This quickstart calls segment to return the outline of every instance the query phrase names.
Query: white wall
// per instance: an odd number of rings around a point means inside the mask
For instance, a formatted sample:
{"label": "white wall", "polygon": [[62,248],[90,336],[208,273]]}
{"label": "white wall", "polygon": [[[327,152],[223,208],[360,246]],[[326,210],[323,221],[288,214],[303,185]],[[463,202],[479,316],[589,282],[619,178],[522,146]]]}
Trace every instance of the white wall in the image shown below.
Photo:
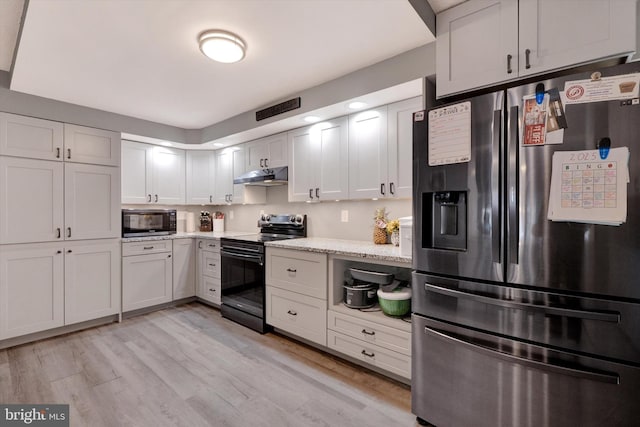
{"label": "white wall", "polygon": [[[276,214],[290,213],[297,214],[307,214],[308,228],[308,236],[341,239],[368,241],[372,240],[373,228],[373,216],[377,208],[385,207],[389,215],[389,220],[412,215],[412,204],[410,199],[393,200],[389,199],[379,200],[369,200],[311,203],[298,202],[290,204],[287,200],[287,185],[267,188],[267,203],[263,205],[244,205],[222,206],[217,205],[195,206],[174,206],[178,211],[178,219],[179,231],[185,231],[185,223],[180,221],[181,216],[192,214],[197,228],[200,210],[207,210],[211,212],[220,211],[225,213],[225,230],[230,231],[237,231],[258,232],[257,223],[261,212]],[[125,205],[122,208],[168,208],[171,206]],[[341,222],[341,210],[349,210],[349,222]],[[235,217],[231,220],[231,211]]]}

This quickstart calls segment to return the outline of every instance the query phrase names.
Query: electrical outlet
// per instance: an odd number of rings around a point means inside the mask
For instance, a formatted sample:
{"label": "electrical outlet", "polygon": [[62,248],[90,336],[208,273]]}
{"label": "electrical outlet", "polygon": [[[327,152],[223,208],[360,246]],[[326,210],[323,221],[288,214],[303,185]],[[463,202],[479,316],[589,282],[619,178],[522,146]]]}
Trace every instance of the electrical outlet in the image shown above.
{"label": "electrical outlet", "polygon": [[260,213],[260,217],[261,216],[265,214],[265,211],[264,210],[260,210],[259,215]]}
{"label": "electrical outlet", "polygon": [[349,222],[349,211],[347,210],[341,210],[341,222]]}
{"label": "electrical outlet", "polygon": [[232,220],[234,219],[234,211],[232,210],[230,210],[229,215],[229,219]]}

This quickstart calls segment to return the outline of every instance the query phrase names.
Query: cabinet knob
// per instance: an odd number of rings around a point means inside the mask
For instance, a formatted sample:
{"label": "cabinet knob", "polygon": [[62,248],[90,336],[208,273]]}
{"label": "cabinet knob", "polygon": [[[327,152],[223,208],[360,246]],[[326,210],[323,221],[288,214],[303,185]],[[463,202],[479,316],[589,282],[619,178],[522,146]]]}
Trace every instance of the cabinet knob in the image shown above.
{"label": "cabinet knob", "polygon": [[63,252],[61,250],[57,250],[56,253],[56,254],[60,254]]}
{"label": "cabinet knob", "polygon": [[292,310],[288,310],[287,312],[288,314],[293,316],[297,316],[297,312],[296,312]]}
{"label": "cabinet knob", "polygon": [[530,59],[531,50],[530,49],[526,49],[525,52],[525,67],[526,69],[530,69],[531,68]]}
{"label": "cabinet knob", "polygon": [[508,54],[507,57],[507,73],[510,74],[513,72],[512,65],[511,66],[512,58],[513,58],[511,54]]}
{"label": "cabinet knob", "polygon": [[171,258],[171,254],[170,254],[166,257]]}
{"label": "cabinet knob", "polygon": [[72,253],[72,250],[70,249],[66,251],[68,252],[66,253]]}

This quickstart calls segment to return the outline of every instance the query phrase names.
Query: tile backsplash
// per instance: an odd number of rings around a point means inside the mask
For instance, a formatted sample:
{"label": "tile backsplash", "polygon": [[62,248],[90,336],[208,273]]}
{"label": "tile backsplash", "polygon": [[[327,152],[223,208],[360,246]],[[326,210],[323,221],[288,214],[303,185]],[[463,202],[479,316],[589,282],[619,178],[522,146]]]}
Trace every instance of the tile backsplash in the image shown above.
{"label": "tile backsplash", "polygon": [[[376,208],[386,207],[389,219],[395,219],[412,215],[412,204],[410,199],[392,199],[366,200],[312,203],[297,202],[293,203],[288,203],[287,185],[267,187],[267,203],[262,205],[250,205],[160,206],[154,205],[153,208],[175,208],[178,212],[178,231],[190,231],[189,226],[198,227],[199,223],[198,218],[201,210],[207,210],[211,212],[219,211],[225,213],[225,231],[237,231],[258,232],[257,221],[261,212],[275,214],[290,213],[307,215],[308,231],[308,236],[354,240],[371,240],[373,231],[373,219]],[[134,205],[123,205],[123,208],[140,208],[146,206]],[[342,222],[343,211],[347,211],[348,222]]]}

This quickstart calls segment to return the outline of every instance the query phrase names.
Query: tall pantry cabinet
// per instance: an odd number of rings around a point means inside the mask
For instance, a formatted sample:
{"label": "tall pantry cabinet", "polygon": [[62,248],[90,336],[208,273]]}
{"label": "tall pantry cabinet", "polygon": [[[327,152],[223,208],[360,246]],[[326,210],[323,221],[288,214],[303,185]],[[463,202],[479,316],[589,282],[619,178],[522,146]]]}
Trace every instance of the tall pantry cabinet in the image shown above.
{"label": "tall pantry cabinet", "polygon": [[0,113],[0,340],[116,314],[120,311],[120,157],[120,133],[5,113]]}

